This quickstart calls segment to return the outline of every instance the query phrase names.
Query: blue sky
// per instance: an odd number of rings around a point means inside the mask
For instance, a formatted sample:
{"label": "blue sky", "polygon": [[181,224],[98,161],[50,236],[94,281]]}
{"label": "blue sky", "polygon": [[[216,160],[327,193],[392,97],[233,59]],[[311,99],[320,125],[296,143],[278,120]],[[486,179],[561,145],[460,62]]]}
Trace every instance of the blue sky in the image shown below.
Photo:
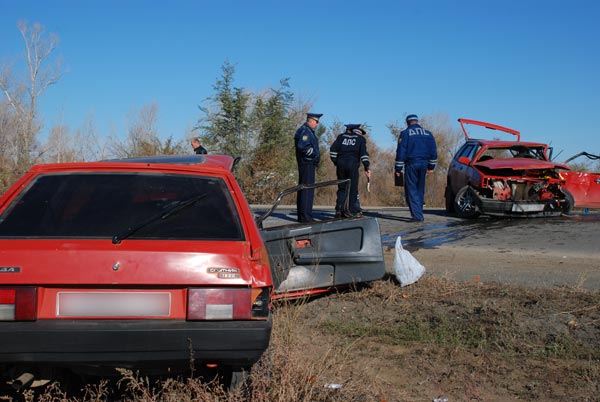
{"label": "blue sky", "polygon": [[0,63],[18,58],[24,46],[16,25],[19,20],[40,23],[61,38],[57,53],[62,56],[68,73],[41,97],[40,109],[47,127],[61,122],[77,130],[92,113],[99,132],[125,135],[131,112],[153,102],[159,106],[158,128],[163,137],[183,138],[200,116],[197,105],[213,94],[213,85],[225,60],[236,66],[235,85],[254,91],[277,86],[282,78],[290,77],[291,90],[305,100],[314,102],[313,111],[324,113],[322,122],[366,122],[372,129],[369,137],[384,149],[395,145],[385,125],[401,121],[405,114],[445,113],[457,130],[459,117],[486,121],[520,130],[523,140],[550,142],[561,160],[583,150],[600,155],[600,1],[553,1],[502,0],[444,1],[361,1],[347,0],[295,1],[272,0],[170,1],[62,1],[0,0]]}

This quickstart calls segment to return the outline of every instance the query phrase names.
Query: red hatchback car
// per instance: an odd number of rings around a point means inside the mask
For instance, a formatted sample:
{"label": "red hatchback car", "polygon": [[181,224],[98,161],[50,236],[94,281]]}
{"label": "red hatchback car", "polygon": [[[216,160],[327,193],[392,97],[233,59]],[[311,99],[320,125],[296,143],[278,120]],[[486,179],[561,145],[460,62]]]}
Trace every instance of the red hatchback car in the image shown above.
{"label": "red hatchback car", "polygon": [[268,346],[271,332],[270,296],[272,292],[272,279],[267,251],[249,206],[231,172],[233,160],[230,156],[194,156],[176,158],[155,158],[151,161],[116,161],[44,165],[35,166],[0,198],[0,374],[17,386],[34,378],[54,379],[71,372],[96,375],[115,374],[114,367],[132,368],[149,375],[189,371],[192,361],[197,373],[221,374],[227,381],[233,381],[259,359]]}
{"label": "red hatchback car", "polygon": [[[459,118],[467,142],[455,154],[448,169],[447,184],[445,192],[446,208],[447,212],[455,212],[459,217],[474,218],[481,214],[520,217],[543,216],[553,216],[570,212],[575,204],[573,196],[565,187],[566,180],[560,173],[570,170],[567,165],[550,161],[550,148],[545,143],[521,142],[519,131],[489,123]],[[517,140],[487,140],[470,138],[465,125],[476,125],[514,135]]]}
{"label": "red hatchback car", "polygon": [[[75,372],[97,376],[116,375],[115,367],[131,368],[150,375],[189,373],[192,361],[196,375],[220,376],[225,383],[236,385],[268,347],[271,331],[271,299],[321,293],[335,288],[381,279],[386,272],[377,218],[327,219],[309,223],[264,224],[284,196],[297,193],[298,188],[284,190],[273,207],[259,218],[254,216],[232,172],[236,161],[224,155],[191,155],[35,166],[0,198],[0,376],[18,389],[34,379],[61,379]],[[337,183],[323,183],[314,187]]]}

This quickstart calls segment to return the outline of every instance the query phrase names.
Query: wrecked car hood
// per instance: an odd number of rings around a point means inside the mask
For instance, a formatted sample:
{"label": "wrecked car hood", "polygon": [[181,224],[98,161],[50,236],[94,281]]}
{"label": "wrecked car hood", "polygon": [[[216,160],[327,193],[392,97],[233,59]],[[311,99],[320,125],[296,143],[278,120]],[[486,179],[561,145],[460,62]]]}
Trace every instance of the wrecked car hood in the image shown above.
{"label": "wrecked car hood", "polygon": [[510,159],[492,159],[474,163],[474,166],[483,167],[494,170],[499,169],[528,170],[535,170],[558,169],[570,170],[568,166],[564,164],[547,161],[525,158],[512,158]]}

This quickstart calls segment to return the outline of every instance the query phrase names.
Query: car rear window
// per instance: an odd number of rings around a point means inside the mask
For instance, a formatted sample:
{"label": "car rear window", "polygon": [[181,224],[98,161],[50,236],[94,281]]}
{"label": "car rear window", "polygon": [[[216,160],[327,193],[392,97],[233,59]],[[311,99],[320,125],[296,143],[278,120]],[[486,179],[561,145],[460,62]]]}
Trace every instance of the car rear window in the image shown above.
{"label": "car rear window", "polygon": [[243,240],[244,236],[238,213],[227,186],[223,179],[193,175],[133,173],[68,173],[41,175],[33,181],[0,217],[0,237],[79,238],[101,238],[160,239],[201,240]]}

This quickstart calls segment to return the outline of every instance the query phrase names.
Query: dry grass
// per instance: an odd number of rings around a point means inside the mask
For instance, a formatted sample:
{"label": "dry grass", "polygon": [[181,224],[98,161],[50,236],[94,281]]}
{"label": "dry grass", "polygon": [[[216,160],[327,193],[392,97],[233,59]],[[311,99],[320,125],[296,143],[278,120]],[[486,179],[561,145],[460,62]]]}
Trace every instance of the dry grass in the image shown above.
{"label": "dry grass", "polygon": [[226,392],[215,383],[204,383],[197,379],[171,380],[153,383],[124,370],[118,384],[105,382],[91,386],[77,397],[69,396],[55,384],[34,400],[50,402],[115,400],[115,394],[123,401],[258,401],[305,402],[370,401],[427,401],[446,396],[452,401],[498,401],[525,400],[564,401],[598,401],[600,378],[600,294],[573,288],[549,289],[530,289],[504,285],[467,283],[424,277],[416,284],[402,289],[392,280],[379,281],[363,289],[278,305],[274,312],[274,328],[270,348],[251,373],[249,385],[235,392]]}

